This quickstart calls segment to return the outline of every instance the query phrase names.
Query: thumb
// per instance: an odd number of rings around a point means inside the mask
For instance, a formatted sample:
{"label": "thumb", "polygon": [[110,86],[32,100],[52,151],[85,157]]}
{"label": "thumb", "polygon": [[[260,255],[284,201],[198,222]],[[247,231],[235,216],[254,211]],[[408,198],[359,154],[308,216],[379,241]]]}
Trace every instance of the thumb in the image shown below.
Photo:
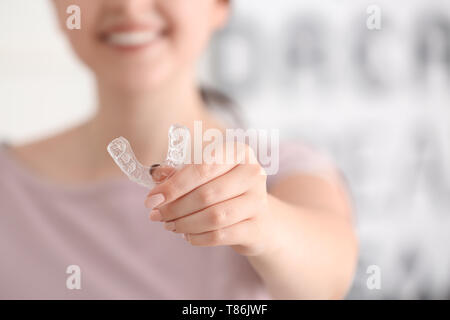
{"label": "thumb", "polygon": [[161,183],[165,181],[167,179],[174,173],[176,169],[170,166],[163,165],[157,164],[155,164],[151,166],[150,170],[150,174],[155,182],[157,183]]}

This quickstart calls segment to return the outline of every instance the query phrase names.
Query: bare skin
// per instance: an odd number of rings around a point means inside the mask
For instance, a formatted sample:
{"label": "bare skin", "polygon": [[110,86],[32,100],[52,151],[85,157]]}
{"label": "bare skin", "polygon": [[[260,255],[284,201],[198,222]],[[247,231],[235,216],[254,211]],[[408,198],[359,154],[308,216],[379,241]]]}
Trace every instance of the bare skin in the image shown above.
{"label": "bare skin", "polygon": [[[54,2],[63,26],[66,5],[78,2],[84,13],[84,27],[81,32],[67,34],[76,53],[91,69],[96,76],[98,93],[98,112],[93,119],[75,128],[47,139],[12,148],[11,153],[17,160],[43,177],[65,184],[84,184],[123,176],[105,151],[106,144],[119,135],[127,137],[139,159],[145,164],[157,163],[164,159],[167,148],[167,130],[172,123],[184,124],[192,130],[194,120],[202,120],[205,127],[224,129],[225,125],[208,112],[199,96],[195,81],[195,63],[212,33],[225,23],[229,9],[228,0],[199,0],[188,4],[181,0],[138,0],[123,1],[115,0],[61,0]],[[260,165],[245,164],[226,166],[214,166],[203,164],[186,166],[164,183],[156,187],[143,202],[149,207],[150,219],[156,223],[163,223],[168,231],[185,234],[187,241],[195,246],[229,246],[246,257],[265,283],[274,298],[293,299],[336,299],[344,297],[351,283],[357,259],[357,242],[352,223],[352,212],[347,193],[339,177],[331,172],[328,178],[295,173],[280,180],[270,190],[266,190],[266,177],[260,174]],[[157,41],[132,50],[121,50],[130,45],[114,39],[111,26],[137,26],[136,22],[158,32]],[[164,195],[165,201],[157,205],[149,205],[149,198],[158,194]]]}

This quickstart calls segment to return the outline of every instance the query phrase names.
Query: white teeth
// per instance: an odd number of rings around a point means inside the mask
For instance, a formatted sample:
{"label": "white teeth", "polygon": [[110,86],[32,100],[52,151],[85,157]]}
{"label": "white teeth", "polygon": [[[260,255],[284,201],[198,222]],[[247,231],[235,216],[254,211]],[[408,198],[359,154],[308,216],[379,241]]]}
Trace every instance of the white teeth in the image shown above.
{"label": "white teeth", "polygon": [[118,32],[110,33],[107,37],[107,42],[115,45],[122,46],[133,46],[146,44],[156,39],[158,34],[156,32],[144,31],[135,31],[133,32]]}

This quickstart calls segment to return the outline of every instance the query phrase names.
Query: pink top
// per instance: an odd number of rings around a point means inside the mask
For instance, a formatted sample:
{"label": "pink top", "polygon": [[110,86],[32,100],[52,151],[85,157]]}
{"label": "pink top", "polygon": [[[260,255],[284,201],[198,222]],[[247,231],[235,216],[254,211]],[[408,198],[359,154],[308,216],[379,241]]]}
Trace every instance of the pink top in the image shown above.
{"label": "pink top", "polygon": [[[148,218],[148,212],[143,203],[148,190],[124,178],[81,186],[65,186],[39,177],[18,163],[9,155],[6,147],[0,144],[0,299],[271,299],[262,281],[245,258],[229,247],[204,248],[191,246],[178,235],[166,231],[160,223],[151,222]],[[321,173],[330,169],[328,162],[303,146],[280,147],[280,173],[267,179],[269,186],[282,175],[294,170]],[[81,290],[69,290],[66,286],[67,275],[66,270],[69,265],[78,265],[81,270]]]}

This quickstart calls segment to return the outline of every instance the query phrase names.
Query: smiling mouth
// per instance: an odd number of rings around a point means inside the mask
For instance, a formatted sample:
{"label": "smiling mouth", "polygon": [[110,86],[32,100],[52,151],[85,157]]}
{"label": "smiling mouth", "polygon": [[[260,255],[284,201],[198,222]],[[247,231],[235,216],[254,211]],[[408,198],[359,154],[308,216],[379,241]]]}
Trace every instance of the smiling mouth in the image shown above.
{"label": "smiling mouth", "polygon": [[159,38],[160,34],[156,32],[152,31],[123,31],[121,32],[115,32],[107,34],[104,38],[106,43],[116,46],[125,47],[140,46],[149,44]]}

